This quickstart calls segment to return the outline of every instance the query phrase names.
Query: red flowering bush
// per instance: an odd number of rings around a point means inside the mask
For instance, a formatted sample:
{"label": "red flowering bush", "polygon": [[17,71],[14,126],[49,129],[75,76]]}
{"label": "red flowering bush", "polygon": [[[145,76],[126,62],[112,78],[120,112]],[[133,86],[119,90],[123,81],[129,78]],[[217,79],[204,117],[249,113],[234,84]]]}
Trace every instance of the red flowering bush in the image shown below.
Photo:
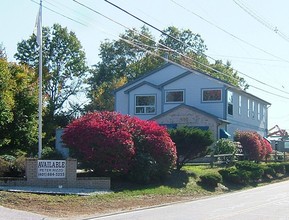
{"label": "red flowering bush", "polygon": [[[114,112],[94,112],[86,115],[74,121],[65,128],[62,138],[64,143],[70,148],[74,150],[78,159],[85,162],[89,165],[89,168],[102,173],[111,173],[128,174],[133,176],[140,171],[146,172],[146,178],[150,181],[152,175],[156,175],[160,176],[168,172],[176,162],[176,149],[165,128],[159,126],[156,122],[150,121],[145,121],[125,115]],[[142,161],[138,163],[140,157]]]}
{"label": "red flowering bush", "polygon": [[136,158],[141,159],[144,163],[143,165],[136,159],[131,171],[130,175],[139,182],[148,182],[152,179],[155,178],[159,179],[164,177],[176,162],[176,148],[168,133],[166,128],[159,125],[153,121],[147,121],[141,120],[137,118],[131,118],[132,132],[136,153]]}
{"label": "red flowering bush", "polygon": [[243,147],[243,151],[249,160],[260,161],[268,157],[268,155],[272,152],[272,148],[270,144],[262,137],[256,132],[248,131],[237,131],[234,138],[236,142],[237,141],[240,142]]}

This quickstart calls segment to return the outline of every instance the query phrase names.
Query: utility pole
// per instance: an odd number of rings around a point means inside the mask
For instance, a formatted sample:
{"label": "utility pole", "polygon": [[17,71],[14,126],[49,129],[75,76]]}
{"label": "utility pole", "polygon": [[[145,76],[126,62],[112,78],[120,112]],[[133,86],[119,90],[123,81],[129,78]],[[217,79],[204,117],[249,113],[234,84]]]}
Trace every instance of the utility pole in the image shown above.
{"label": "utility pole", "polygon": [[39,103],[38,110],[38,157],[40,160],[42,153],[42,105],[43,107],[42,100],[42,0],[40,0],[40,5],[39,12],[37,20],[37,42],[39,46],[39,92],[38,105]]}

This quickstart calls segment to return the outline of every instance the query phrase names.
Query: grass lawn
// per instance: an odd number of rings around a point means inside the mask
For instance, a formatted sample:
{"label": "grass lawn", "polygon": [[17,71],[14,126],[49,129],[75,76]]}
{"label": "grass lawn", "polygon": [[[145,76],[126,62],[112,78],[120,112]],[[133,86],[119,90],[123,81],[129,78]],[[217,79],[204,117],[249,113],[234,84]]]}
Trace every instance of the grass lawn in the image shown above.
{"label": "grass lawn", "polygon": [[[93,215],[97,216],[102,214],[121,211],[162,204],[180,201],[198,199],[203,197],[215,195],[230,191],[228,190],[225,191],[221,188],[205,188],[198,184],[200,174],[201,175],[210,172],[217,172],[221,168],[216,167],[212,168],[209,166],[185,166],[180,172],[174,171],[163,183],[147,185],[140,185],[112,179],[112,187],[113,193],[90,196],[55,195],[51,195],[24,193],[17,193],[0,191],[0,205],[6,207],[29,211],[55,217],[84,216]],[[243,188],[241,185],[233,188],[229,186],[231,190],[237,190]]]}

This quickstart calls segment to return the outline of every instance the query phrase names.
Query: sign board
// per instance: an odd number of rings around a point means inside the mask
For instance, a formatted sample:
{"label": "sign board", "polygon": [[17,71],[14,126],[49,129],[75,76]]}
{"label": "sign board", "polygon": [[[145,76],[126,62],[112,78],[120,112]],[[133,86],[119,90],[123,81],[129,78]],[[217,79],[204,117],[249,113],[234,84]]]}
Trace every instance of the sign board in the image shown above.
{"label": "sign board", "polygon": [[38,160],[37,163],[37,177],[40,178],[65,178],[66,176],[66,160]]}
{"label": "sign board", "polygon": [[272,140],[271,143],[272,149],[282,152],[289,152],[289,141],[287,140]]}

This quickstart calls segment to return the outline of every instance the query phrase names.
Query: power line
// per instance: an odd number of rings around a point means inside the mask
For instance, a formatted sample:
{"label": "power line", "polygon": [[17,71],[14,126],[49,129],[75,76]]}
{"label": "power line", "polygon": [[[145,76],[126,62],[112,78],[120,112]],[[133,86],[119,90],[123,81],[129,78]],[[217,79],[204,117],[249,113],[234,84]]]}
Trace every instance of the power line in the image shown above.
{"label": "power line", "polygon": [[229,58],[244,60],[248,60],[263,61],[276,62],[280,62],[280,60],[274,59],[259,58],[255,57],[248,57],[234,56],[228,55],[214,54],[215,56]]}
{"label": "power line", "polygon": [[[158,31],[163,34],[173,39],[194,50],[191,46],[177,38],[163,31],[151,24],[136,16],[126,10],[115,4],[107,0],[104,1],[129,15],[138,20]],[[289,94],[289,93],[278,88],[263,82],[240,71],[236,70],[239,73],[263,85],[267,86],[276,90],[282,92],[286,94]],[[214,71],[215,71],[212,67],[199,63],[201,62],[195,61],[194,61]],[[203,53],[201,54],[203,55],[210,58],[215,61],[216,61],[214,58],[210,57]],[[218,71],[217,71],[218,73],[222,73]]]}
{"label": "power line", "polygon": [[278,29],[278,27],[271,24],[259,15],[253,10],[251,9],[242,2],[243,1],[237,0],[233,0],[235,3],[236,4],[247,13],[252,17],[258,21],[260,23],[277,34],[282,38],[288,42],[289,42],[289,37]]}
{"label": "power line", "polygon": [[[63,8],[67,9],[81,16],[82,17],[89,19],[91,19],[90,17],[79,12],[79,11],[68,6],[66,5],[68,4],[64,4],[56,0],[52,0],[48,1],[49,0],[43,0],[46,2],[56,8],[60,10],[63,10]],[[49,2],[51,1],[55,3],[53,3]],[[84,21],[81,19],[80,19],[80,20]]]}
{"label": "power line", "polygon": [[[192,70],[180,64],[175,62],[175,61],[169,59],[161,56],[155,52],[147,50],[147,49],[140,46],[142,44],[137,44],[134,42],[127,39],[121,38],[123,37],[113,35],[114,37],[118,37],[121,40],[146,52],[152,55],[162,59],[165,61],[167,61],[182,68],[184,68],[191,71]],[[284,96],[268,91],[257,87],[252,85],[249,86],[257,90],[259,90],[264,92],[278,97],[281,98],[289,100],[289,97]],[[209,66],[205,66],[217,72],[225,75],[227,75],[223,73]],[[185,62],[183,62],[189,66],[192,64]],[[233,77],[228,75],[226,76]],[[175,51],[174,51],[174,52],[179,53]],[[173,51],[172,49],[170,50]],[[133,39],[132,37],[131,39]],[[204,65],[203,63],[202,65]]]}
{"label": "power line", "polygon": [[[180,53],[170,48],[165,45],[158,43],[159,44],[169,49],[173,52],[174,52],[199,64],[214,71],[218,73],[223,74],[229,77],[234,78],[234,77],[223,73],[213,68],[212,67],[195,60]],[[92,8],[84,4],[77,1],[78,0],[73,0],[73,1],[82,6],[92,11],[97,14],[106,18],[115,23],[132,31],[136,32],[136,31],[131,29],[120,23],[106,16]],[[160,55],[141,47],[133,42],[126,39],[122,38],[119,36],[117,37],[120,38],[120,39],[145,51],[149,53],[162,59],[167,60],[166,58],[160,56]],[[266,91],[268,90],[261,89],[255,86],[250,85],[251,87],[262,91],[285,99],[289,99],[289,97],[282,96],[278,94],[271,92]],[[253,78],[255,80],[261,83],[277,90],[280,90],[277,88],[275,88],[271,86]],[[175,62],[170,60],[170,62],[175,64],[184,68],[185,67],[181,65],[176,63]],[[156,41],[146,36],[140,33],[139,34],[155,42]],[[286,92],[281,90],[279,91],[289,94],[289,93]]]}
{"label": "power line", "polygon": [[194,12],[185,7],[179,3],[173,0],[170,0],[170,1],[187,11],[195,16],[199,17],[201,19],[207,23],[211,25],[225,33],[230,36],[258,50],[269,55],[285,62],[289,63],[289,60],[283,58],[275,55],[269,52],[265,51],[265,50],[254,45],[246,41],[231,33],[217,25],[210,21],[206,19]]}
{"label": "power line", "polygon": [[[46,8],[48,10],[61,16],[77,23],[84,26],[88,26],[87,25],[74,19],[67,16],[52,9],[46,6],[42,5],[42,7]],[[36,4],[40,5],[39,3],[33,0],[30,0]]]}

